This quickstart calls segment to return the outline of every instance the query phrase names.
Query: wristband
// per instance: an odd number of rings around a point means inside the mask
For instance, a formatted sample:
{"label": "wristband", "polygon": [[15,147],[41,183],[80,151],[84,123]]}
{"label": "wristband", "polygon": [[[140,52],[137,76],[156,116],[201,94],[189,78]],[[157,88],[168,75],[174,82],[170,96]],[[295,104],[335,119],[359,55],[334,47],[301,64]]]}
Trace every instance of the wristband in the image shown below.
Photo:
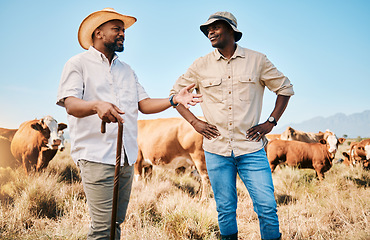
{"label": "wristband", "polygon": [[171,106],[176,107],[178,106],[178,102],[176,105],[173,101],[173,99],[175,95],[171,95],[169,99]]}

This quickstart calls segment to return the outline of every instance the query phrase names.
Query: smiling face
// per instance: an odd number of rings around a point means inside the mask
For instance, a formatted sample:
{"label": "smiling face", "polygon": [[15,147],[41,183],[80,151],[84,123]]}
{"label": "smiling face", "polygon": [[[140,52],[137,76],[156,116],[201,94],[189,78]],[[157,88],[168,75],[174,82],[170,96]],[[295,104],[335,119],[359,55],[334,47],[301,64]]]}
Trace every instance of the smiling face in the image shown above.
{"label": "smiling face", "polygon": [[208,36],[207,36],[211,42],[213,48],[224,49],[227,45],[231,43],[233,44],[235,43],[234,32],[232,28],[224,21],[216,21],[208,26],[207,28]]}
{"label": "smiling face", "polygon": [[123,22],[119,20],[112,20],[105,23],[100,26],[95,30],[93,38],[95,44],[95,41],[102,41],[103,45],[110,51],[115,52],[122,52],[124,49],[124,39],[125,35],[124,33],[125,31]]}

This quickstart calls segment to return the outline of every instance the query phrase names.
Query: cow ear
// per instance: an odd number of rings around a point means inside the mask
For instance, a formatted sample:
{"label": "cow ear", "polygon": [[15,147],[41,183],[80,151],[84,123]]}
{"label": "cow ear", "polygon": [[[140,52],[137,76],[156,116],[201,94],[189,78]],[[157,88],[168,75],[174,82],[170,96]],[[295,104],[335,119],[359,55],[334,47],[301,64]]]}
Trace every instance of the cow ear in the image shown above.
{"label": "cow ear", "polygon": [[343,138],[339,138],[338,140],[339,144],[341,144],[347,139]]}
{"label": "cow ear", "polygon": [[342,155],[346,157],[349,158],[349,154],[346,152],[341,153],[344,154]]}
{"label": "cow ear", "polygon": [[61,123],[59,123],[58,126],[58,131],[63,130],[66,128],[67,128],[67,124]]}
{"label": "cow ear", "polygon": [[42,125],[38,122],[31,125],[31,126],[34,130],[38,131],[42,131],[43,129]]}
{"label": "cow ear", "polygon": [[320,139],[319,143],[320,142],[322,144],[326,144],[327,141],[324,139]]}

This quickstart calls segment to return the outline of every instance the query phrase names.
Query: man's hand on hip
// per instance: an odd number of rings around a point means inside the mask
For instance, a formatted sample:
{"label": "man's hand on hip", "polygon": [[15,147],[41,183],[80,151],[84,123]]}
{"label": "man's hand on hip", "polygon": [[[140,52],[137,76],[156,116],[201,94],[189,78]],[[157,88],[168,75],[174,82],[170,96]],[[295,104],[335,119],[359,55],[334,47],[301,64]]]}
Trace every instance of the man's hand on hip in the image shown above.
{"label": "man's hand on hip", "polygon": [[192,124],[195,130],[202,135],[208,139],[216,138],[216,137],[220,136],[220,134],[216,126],[209,124],[206,122],[198,119],[195,123]]}
{"label": "man's hand on hip", "polygon": [[271,129],[275,126],[271,123],[267,122],[260,124],[253,127],[246,131],[246,137],[248,140],[255,141],[260,141],[262,138],[264,136],[270,132],[273,130]]}

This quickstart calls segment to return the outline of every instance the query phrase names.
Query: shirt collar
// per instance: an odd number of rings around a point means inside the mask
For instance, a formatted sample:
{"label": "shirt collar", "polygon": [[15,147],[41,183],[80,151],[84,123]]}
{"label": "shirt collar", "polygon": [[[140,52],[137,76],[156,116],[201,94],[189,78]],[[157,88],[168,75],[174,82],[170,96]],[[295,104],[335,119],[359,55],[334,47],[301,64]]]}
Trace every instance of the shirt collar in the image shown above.
{"label": "shirt collar", "polygon": [[[230,58],[233,59],[239,57],[245,58],[245,54],[242,48],[237,44],[236,45],[236,49],[232,57]],[[220,60],[221,58],[226,60],[226,58],[221,54],[217,48],[214,51],[216,60]]]}
{"label": "shirt collar", "polygon": [[[94,57],[99,58],[102,62],[107,61],[108,63],[108,60],[106,56],[102,53],[96,49],[92,46],[90,46],[88,50],[90,53],[94,55]],[[118,57],[119,56],[115,53],[113,57],[112,62],[114,63],[115,61]]]}

